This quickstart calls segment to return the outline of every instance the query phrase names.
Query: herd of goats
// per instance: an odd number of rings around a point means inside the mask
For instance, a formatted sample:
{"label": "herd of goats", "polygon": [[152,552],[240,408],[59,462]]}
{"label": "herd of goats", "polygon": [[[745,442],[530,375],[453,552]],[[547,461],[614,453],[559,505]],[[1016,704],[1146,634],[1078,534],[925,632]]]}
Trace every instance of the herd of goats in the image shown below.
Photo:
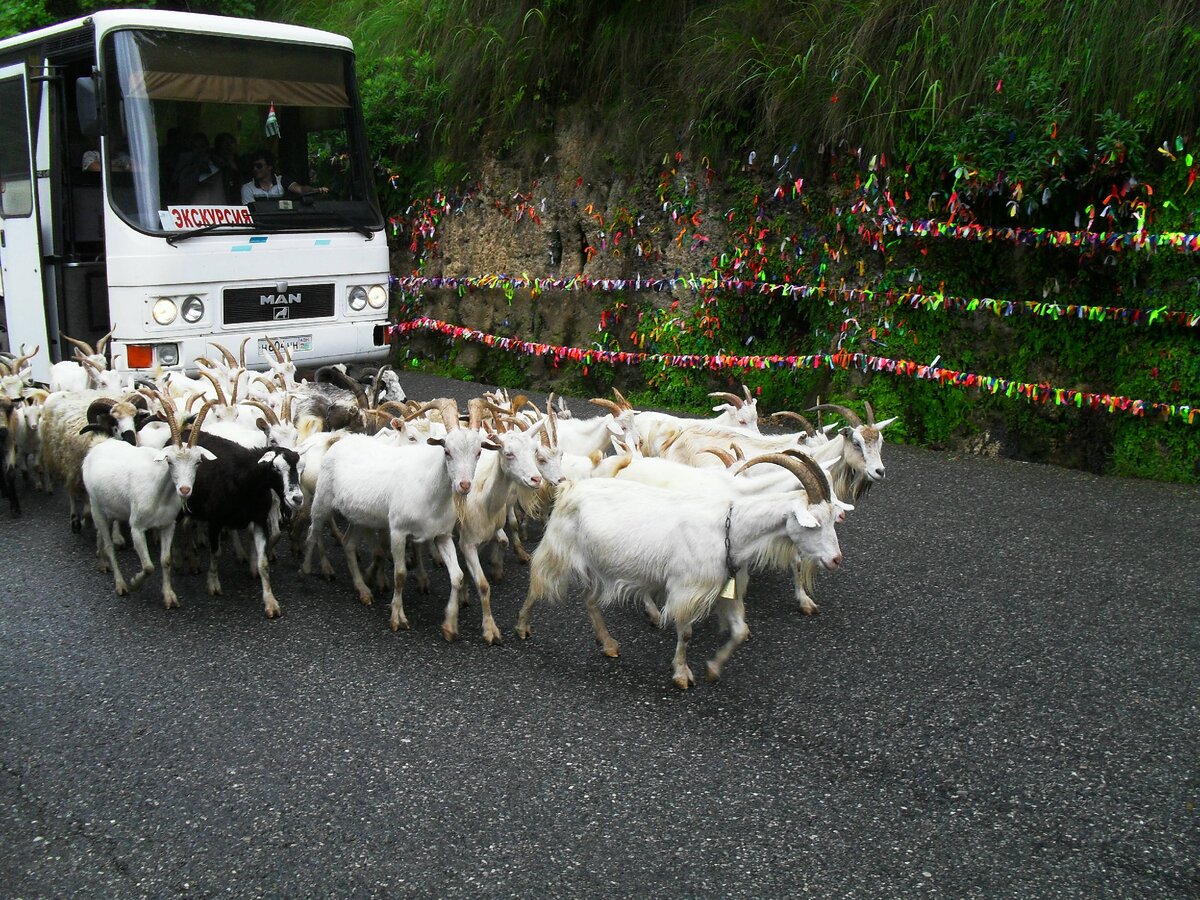
{"label": "herd of goats", "polygon": [[[247,368],[244,341],[238,354],[214,342],[215,355],[195,359],[196,378],[174,370],[139,378],[109,368],[103,337],[95,346],[63,335],[76,348],[74,360],[53,364],[48,384],[33,381],[29,364],[37,352],[0,355],[0,442],[3,492],[13,515],[19,515],[18,478],[42,491],[62,484],[70,504],[70,527],[77,532],[92,519],[101,571],[112,571],[118,596],[139,588],[154,569],[146,534],[157,534],[164,606],[179,607],[171,570],[200,571],[200,549],[208,548],[207,590],[221,594],[218,564],[224,534],[260,581],[266,616],[281,614],[268,577],[276,543],[287,528],[304,574],[334,574],[324,545],[327,532],[340,542],[355,591],[363,604],[391,588],[391,629],[409,628],[402,596],[410,567],[419,590],[428,591],[427,553],[444,565],[451,587],[441,632],[454,640],[466,584],[459,553],[478,591],[485,642],[502,639],[491,610],[489,580],[500,578],[506,547],[531,566],[529,591],[515,627],[519,638],[531,635],[530,614],[537,600],[559,598],[577,582],[603,653],[615,657],[620,650],[601,617],[602,607],[620,601],[643,604],[654,624],[673,623],[677,633],[672,682],[683,690],[696,683],[685,656],[694,624],[714,612],[730,636],[705,666],[712,680],[749,633],[743,603],[752,569],[791,569],[801,611],[816,612],[811,594],[816,569],[836,570],[842,558],[835,526],[874,482],[884,478],[881,431],[895,419],[876,421],[868,403],[865,422],[845,406],[817,403],[818,426],[793,411],[774,414],[772,434],[761,433],[755,398],[716,392],[715,418],[696,419],[634,409],[621,394],[591,400],[602,414],[579,419],[551,395],[544,412],[524,396],[495,392],[470,400],[464,416],[453,399],[409,400],[389,366],[354,377],[339,366],[323,367],[302,381],[288,349],[268,338],[267,371]],[[124,522],[141,567],[126,580],[115,553],[125,542]],[[541,540],[530,557],[521,534],[534,520],[542,522]],[[822,411],[838,414],[842,423],[820,426]]]}

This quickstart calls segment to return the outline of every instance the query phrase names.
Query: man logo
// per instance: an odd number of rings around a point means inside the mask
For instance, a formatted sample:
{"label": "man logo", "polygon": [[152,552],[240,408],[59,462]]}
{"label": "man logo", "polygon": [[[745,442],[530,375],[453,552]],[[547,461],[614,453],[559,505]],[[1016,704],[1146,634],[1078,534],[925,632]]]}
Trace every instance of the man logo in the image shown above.
{"label": "man logo", "polygon": [[277,320],[288,319],[289,315],[289,307],[285,306],[281,306],[274,309],[273,319]]}

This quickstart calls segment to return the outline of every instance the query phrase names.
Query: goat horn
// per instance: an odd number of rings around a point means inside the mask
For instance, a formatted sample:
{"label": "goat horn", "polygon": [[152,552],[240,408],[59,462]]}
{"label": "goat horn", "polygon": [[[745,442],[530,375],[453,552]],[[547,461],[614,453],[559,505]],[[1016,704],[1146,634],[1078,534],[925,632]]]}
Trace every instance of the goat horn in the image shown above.
{"label": "goat horn", "polygon": [[471,398],[468,402],[469,420],[468,427],[474,430],[478,430],[482,427],[485,407],[482,398]]}
{"label": "goat horn", "polygon": [[246,358],[245,356],[247,343],[252,339],[252,336],[246,336],[241,343],[239,351],[239,364],[242,369],[246,368]]}
{"label": "goat horn", "polygon": [[25,355],[24,346],[22,343],[21,350],[21,355],[16,358],[12,366],[12,374],[19,374],[23,365],[35,356],[40,350],[40,345],[35,345],[33,352]]}
{"label": "goat horn", "polygon": [[139,393],[148,398],[157,402],[165,417],[171,432],[172,443],[176,446],[181,446],[182,440],[177,420],[174,415],[173,406],[156,390],[144,388],[139,388]]}
{"label": "goat horn", "polygon": [[603,398],[591,398],[588,402],[608,409],[614,417],[619,416],[624,410],[613,401]]}
{"label": "goat horn", "polygon": [[867,418],[867,426],[875,426],[875,419],[872,407],[869,401],[864,401],[864,405]]}
{"label": "goat horn", "polygon": [[198,374],[207,379],[215,388],[220,405],[224,406],[228,405],[225,393],[219,381],[212,372],[201,369]]}
{"label": "goat horn", "polygon": [[752,400],[752,396],[749,388],[744,383],[742,386],[745,397],[746,402],[750,402]]}
{"label": "goat horn", "polygon": [[388,413],[394,416],[403,418],[411,411],[411,407],[397,401],[386,401],[377,408],[381,412]]}
{"label": "goat horn", "polygon": [[629,402],[617,388],[613,386],[612,391],[616,398],[622,409],[632,409],[633,407]]}
{"label": "goat horn", "polygon": [[709,453],[719,458],[726,468],[730,468],[735,462],[734,458],[726,451],[719,448],[706,448],[698,452]]}
{"label": "goat horn", "polygon": [[547,408],[548,426],[546,430],[550,435],[550,447],[557,447],[558,443],[557,432],[557,418],[554,411],[554,403],[555,397],[552,391],[547,398]]}
{"label": "goat horn", "polygon": [[[411,421],[423,415],[430,410],[436,410],[441,411],[442,405],[445,401],[441,399],[436,399],[418,405],[414,408],[407,411],[403,417],[405,421]],[[457,422],[457,411],[454,417]]]}
{"label": "goat horn", "polygon": [[0,359],[0,374],[9,375],[14,374],[9,367],[7,362],[3,359]]}
{"label": "goat horn", "polygon": [[223,357],[227,365],[231,368],[236,367],[238,363],[237,359],[230,350],[221,344],[216,342],[209,342],[211,346],[215,348]]}
{"label": "goat horn", "polygon": [[267,417],[269,424],[275,425],[279,425],[280,421],[274,410],[261,401],[256,399],[244,399],[240,405],[251,405],[261,410]]}
{"label": "goat horn", "polygon": [[276,358],[280,364],[284,364],[286,361],[282,353],[281,344],[277,345],[276,339],[268,336],[265,339]]}
{"label": "goat horn", "polygon": [[190,414],[193,406],[197,400],[204,400],[203,394],[199,393],[192,393],[189,397],[185,405],[185,411]]}
{"label": "goat horn", "polygon": [[725,398],[728,402],[736,408],[739,409],[743,406],[744,401],[735,394],[727,392],[709,392],[708,397]]}
{"label": "goat horn", "polygon": [[89,344],[81,340],[75,339],[64,333],[60,332],[62,338],[76,347],[85,355],[89,356],[96,355],[97,351]]}
{"label": "goat horn", "polygon": [[91,370],[93,374],[97,376],[106,370],[100,368],[98,365],[89,358],[85,356],[80,356],[78,362],[82,365]]}
{"label": "goat horn", "polygon": [[292,422],[292,418],[291,403],[292,399],[291,395],[285,393],[280,412],[282,419],[290,423]]}
{"label": "goat horn", "polygon": [[108,333],[99,339],[96,345],[95,354],[99,355],[104,353],[107,345],[115,332],[115,322],[113,328],[109,333]]}
{"label": "goat horn", "polygon": [[852,427],[858,427],[863,425],[862,419],[854,412],[845,406],[829,403],[819,404],[808,411],[828,410],[840,413]]}
{"label": "goat horn", "polygon": [[212,401],[206,401],[200,410],[196,418],[192,423],[188,444],[188,448],[194,448],[198,440],[203,422],[213,405]]}
{"label": "goat horn", "polygon": [[814,433],[814,429],[810,421],[803,416],[795,412],[785,410],[773,413],[769,418],[772,422],[783,419],[793,419],[801,425],[805,433],[810,435]]}
{"label": "goat horn", "polygon": [[778,453],[771,453],[752,458],[744,463],[735,474],[739,474],[752,466],[763,463],[769,463],[781,466],[794,474],[804,488],[809,497],[820,502],[828,502],[830,497],[824,475],[815,461],[809,457]]}
{"label": "goat horn", "polygon": [[730,450],[737,461],[741,461],[745,459],[745,455],[741,446],[735,442],[730,444]]}

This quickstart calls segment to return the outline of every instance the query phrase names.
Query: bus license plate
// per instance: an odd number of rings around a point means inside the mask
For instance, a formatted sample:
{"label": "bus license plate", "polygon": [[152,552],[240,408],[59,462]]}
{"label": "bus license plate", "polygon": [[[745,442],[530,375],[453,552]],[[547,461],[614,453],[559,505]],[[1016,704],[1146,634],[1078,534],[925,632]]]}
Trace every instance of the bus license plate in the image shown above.
{"label": "bus license plate", "polygon": [[[312,350],[312,335],[296,335],[272,339],[277,347],[280,343],[292,352],[307,352]],[[259,353],[265,356],[271,352],[268,341],[261,338],[258,342]]]}

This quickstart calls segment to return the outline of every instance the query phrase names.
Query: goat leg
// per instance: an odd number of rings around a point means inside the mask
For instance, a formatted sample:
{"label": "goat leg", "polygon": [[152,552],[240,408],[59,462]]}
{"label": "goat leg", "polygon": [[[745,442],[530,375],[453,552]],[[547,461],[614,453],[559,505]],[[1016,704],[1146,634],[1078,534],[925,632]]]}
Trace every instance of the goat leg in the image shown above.
{"label": "goat leg", "polygon": [[591,589],[585,598],[585,605],[592,624],[595,635],[604,655],[611,658],[619,658],[619,644],[608,631],[600,611],[600,607],[595,591]]}
{"label": "goat leg", "polygon": [[460,602],[465,590],[465,577],[459,562],[457,552],[451,534],[443,534],[435,537],[432,542],[432,553],[435,559],[440,559],[446,569],[450,582],[450,597],[447,604],[444,622],[442,627],[443,635],[447,641],[452,641],[457,635],[457,618]]}
{"label": "goat leg", "polygon": [[164,607],[168,609],[180,607],[180,603],[171,583],[172,565],[172,553],[176,526],[174,522],[170,522],[159,530],[160,550],[160,565],[162,569],[162,591]]}
{"label": "goat leg", "polygon": [[479,548],[477,544],[463,541],[460,545],[467,568],[475,582],[479,594],[481,605],[481,622],[484,641],[489,645],[502,642],[502,636],[492,614],[490,601],[491,597],[490,585],[483,571],[478,552]]}
{"label": "goat leg", "polygon": [[264,530],[257,524],[251,525],[255,551],[257,555],[258,571],[261,580],[263,601],[265,613],[268,618],[280,617],[281,609],[272,591],[269,576],[269,568],[266,545],[267,539]]}

